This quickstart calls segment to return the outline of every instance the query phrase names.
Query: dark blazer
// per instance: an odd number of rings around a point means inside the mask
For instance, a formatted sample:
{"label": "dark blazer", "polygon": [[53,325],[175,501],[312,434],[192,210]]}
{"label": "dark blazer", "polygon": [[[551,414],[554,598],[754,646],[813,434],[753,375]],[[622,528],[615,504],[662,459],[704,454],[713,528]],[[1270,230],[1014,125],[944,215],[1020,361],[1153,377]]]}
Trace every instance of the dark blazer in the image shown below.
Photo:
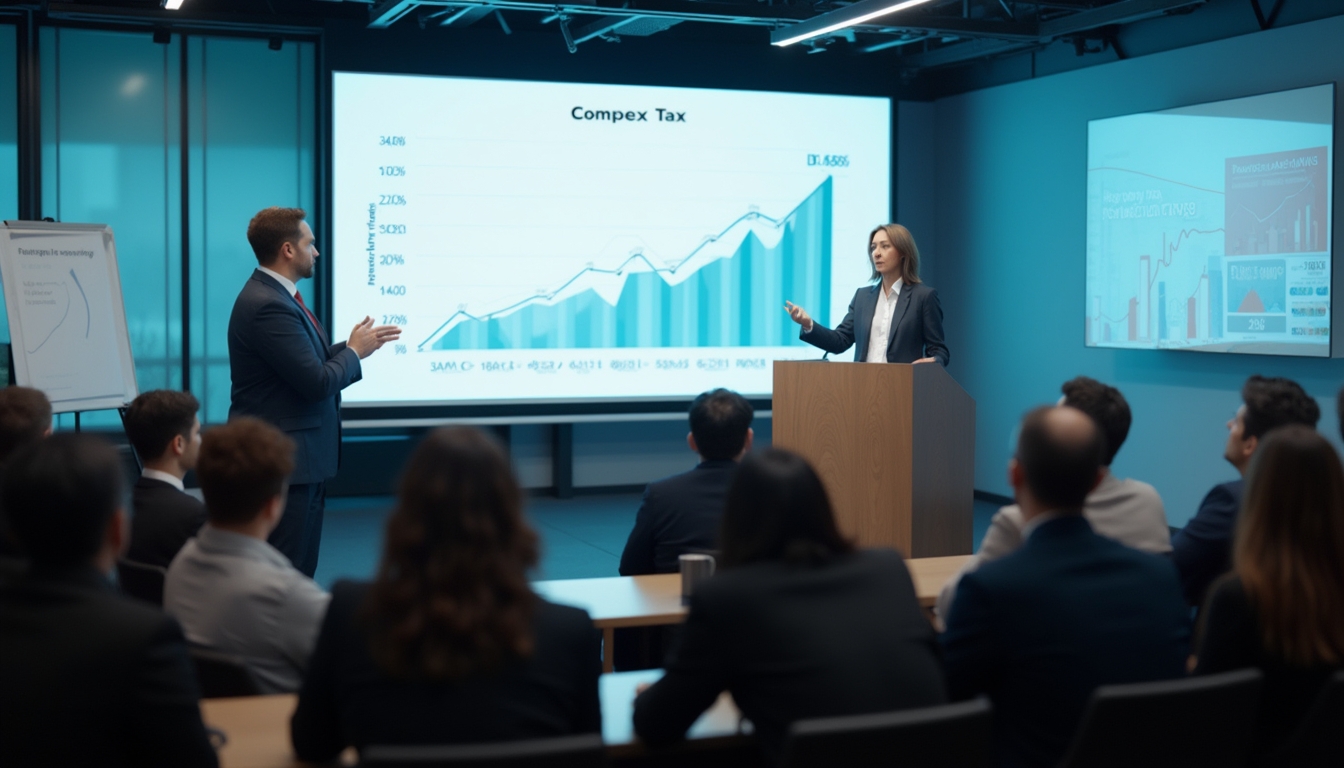
{"label": "dark blazer", "polygon": [[717,546],[719,526],[726,494],[737,465],[733,460],[712,460],[702,462],[694,469],[648,485],[620,561],[619,572],[622,576],[678,572],[680,554],[715,550]]}
{"label": "dark blazer", "polygon": [[289,481],[294,484],[320,482],[335,475],[339,461],[340,437],[340,391],[362,377],[359,356],[342,342],[333,345],[322,337],[294,298],[274,278],[256,269],[235,301],[228,328],[228,345],[232,383],[230,417],[249,415],[264,419],[288,434],[296,442],[295,469]]}
{"label": "dark blazer", "polygon": [[141,476],[135,484],[132,495],[133,514],[130,545],[126,557],[131,560],[167,568],[182,546],[196,534],[206,519],[205,507],[201,501],[166,482]]}
{"label": "dark blazer", "polygon": [[1323,665],[1303,666],[1291,664],[1264,648],[1261,638],[1259,621],[1240,580],[1230,574],[1213,586],[1201,617],[1201,627],[1196,674],[1213,674],[1255,666],[1265,673],[1252,746],[1253,753],[1263,754],[1281,747],[1298,725],[1332,674],[1341,667]]}
{"label": "dark blazer", "polygon": [[598,680],[601,671],[599,638],[586,611],[539,601],[534,618],[535,652],[531,659],[511,663],[496,673],[476,675],[454,683],[424,683],[392,679],[374,665],[365,633],[357,624],[357,613],[368,590],[368,584],[345,581],[336,583],[290,726],[298,759],[315,762],[333,759],[347,746],[402,744],[435,744],[499,741],[601,732]]}
{"label": "dark blazer", "polygon": [[681,738],[692,723],[726,689],[747,718],[751,720],[766,754],[777,757],[788,725],[797,719],[874,712],[938,704],[946,700],[933,629],[918,604],[912,580],[899,554],[888,550],[869,550],[846,555],[818,567],[767,561],[722,571],[700,586],[692,597],[681,643],[668,662],[666,676],[636,699],[633,726],[642,739],[655,746]]}
{"label": "dark blazer", "polygon": [[[924,357],[934,357],[945,367],[951,356],[945,343],[942,322],[943,314],[936,290],[920,282],[914,285],[903,285],[897,299],[887,352],[887,362],[909,363]],[[864,361],[868,350],[869,335],[881,288],[879,283],[858,289],[843,321],[833,330],[814,322],[813,331],[800,333],[800,339],[833,354],[840,354],[855,345],[855,361]]]}
{"label": "dark blazer", "polygon": [[214,766],[218,763],[201,721],[196,680],[180,627],[159,610],[120,595],[92,569],[55,574],[36,571],[21,580],[0,587],[0,762],[7,766]]}
{"label": "dark blazer", "polygon": [[1179,572],[1185,597],[1189,605],[1201,607],[1210,586],[1217,578],[1230,570],[1232,542],[1244,489],[1244,480],[1238,480],[1216,486],[1207,493],[1195,515],[1173,538],[1171,557]]}
{"label": "dark blazer", "polygon": [[1139,552],[1095,533],[1082,516],[1069,516],[1042,522],[1016,552],[962,576],[942,640],[950,693],[955,700],[988,693],[995,707],[995,764],[1018,766],[1054,766],[1063,757],[1092,691],[1100,685],[1169,679],[1184,676],[1189,647],[1189,619],[1174,568],[1165,557]]}

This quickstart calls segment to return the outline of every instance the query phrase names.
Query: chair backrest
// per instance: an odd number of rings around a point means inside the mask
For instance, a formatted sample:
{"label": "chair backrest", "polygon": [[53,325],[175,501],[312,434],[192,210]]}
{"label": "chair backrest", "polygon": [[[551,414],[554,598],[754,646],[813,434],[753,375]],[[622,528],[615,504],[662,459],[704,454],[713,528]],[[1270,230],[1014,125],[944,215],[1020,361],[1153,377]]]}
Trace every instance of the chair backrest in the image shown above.
{"label": "chair backrest", "polygon": [[121,590],[126,594],[162,608],[166,569],[162,567],[130,560],[122,558],[117,561],[118,580]]}
{"label": "chair backrest", "polygon": [[784,748],[782,763],[787,768],[809,768],[813,766],[899,766],[913,768],[941,766],[970,768],[989,765],[993,715],[988,699],[981,697],[973,701],[893,712],[803,720],[792,723]]}
{"label": "chair backrest", "polygon": [[1245,765],[1254,728],[1263,673],[1256,669],[1245,669],[1220,674],[1149,683],[1101,686],[1092,695],[1062,766],[1066,768],[1118,768],[1137,765],[1176,765],[1193,767]]}
{"label": "chair backrest", "polygon": [[1270,755],[1265,761],[1268,765],[1290,767],[1313,768],[1317,766],[1336,768],[1344,765],[1344,698],[1344,669],[1333,674],[1305,716],[1302,722],[1281,749]]}
{"label": "chair backrest", "polygon": [[190,649],[190,653],[201,690],[202,698],[223,698],[260,695],[262,691],[253,673],[239,657],[194,645]]}
{"label": "chair backrest", "polygon": [[362,751],[359,765],[365,768],[431,768],[438,766],[457,768],[521,768],[535,766],[539,768],[605,768],[608,764],[606,749],[599,734],[585,734],[573,736],[492,743],[424,746],[370,745]]}

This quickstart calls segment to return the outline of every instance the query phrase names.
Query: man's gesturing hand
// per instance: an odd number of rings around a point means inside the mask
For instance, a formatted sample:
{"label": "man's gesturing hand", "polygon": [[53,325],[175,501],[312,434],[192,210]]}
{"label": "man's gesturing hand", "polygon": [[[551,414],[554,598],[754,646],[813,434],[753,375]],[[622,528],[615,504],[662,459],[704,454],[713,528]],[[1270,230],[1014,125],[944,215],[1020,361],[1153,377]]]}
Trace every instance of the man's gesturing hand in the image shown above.
{"label": "man's gesturing hand", "polygon": [[401,330],[398,326],[392,325],[374,326],[372,317],[367,317],[353,328],[349,336],[347,346],[356,352],[359,358],[366,358],[385,344],[400,338]]}

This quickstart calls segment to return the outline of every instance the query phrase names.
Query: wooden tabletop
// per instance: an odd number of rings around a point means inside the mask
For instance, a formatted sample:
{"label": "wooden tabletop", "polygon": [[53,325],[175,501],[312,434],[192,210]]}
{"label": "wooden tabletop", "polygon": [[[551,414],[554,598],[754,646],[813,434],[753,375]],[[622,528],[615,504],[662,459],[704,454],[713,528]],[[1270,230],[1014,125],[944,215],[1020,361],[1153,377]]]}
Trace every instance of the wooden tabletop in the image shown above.
{"label": "wooden tabletop", "polygon": [[906,561],[915,584],[916,592],[921,608],[932,609],[943,586],[971,559],[972,555],[957,555],[953,556],[910,559]]}
{"label": "wooden tabletop", "polygon": [[[223,732],[228,740],[219,752],[220,768],[294,768],[304,765],[294,758],[289,736],[289,722],[296,705],[296,696],[292,694],[202,700],[202,715],[207,725]],[[662,670],[604,674],[598,681],[602,712],[602,735],[612,757],[639,755],[643,751],[633,732],[632,715],[636,689],[640,684],[656,682],[662,675]],[[740,715],[730,696],[725,692],[693,725],[687,735],[697,747],[707,747],[748,738],[739,732]],[[341,762],[347,766],[355,763],[354,751],[347,751]]]}

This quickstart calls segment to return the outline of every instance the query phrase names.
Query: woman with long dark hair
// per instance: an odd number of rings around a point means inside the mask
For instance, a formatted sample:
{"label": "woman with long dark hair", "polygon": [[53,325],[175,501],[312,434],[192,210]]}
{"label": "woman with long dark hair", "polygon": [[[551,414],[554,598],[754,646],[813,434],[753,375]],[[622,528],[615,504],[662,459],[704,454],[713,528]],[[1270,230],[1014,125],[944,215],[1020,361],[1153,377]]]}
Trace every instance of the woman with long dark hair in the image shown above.
{"label": "woman with long dark hair", "polygon": [[1204,608],[1196,674],[1209,674],[1247,667],[1260,667],[1265,673],[1254,749],[1262,754],[1284,743],[1332,672],[1344,667],[1344,469],[1333,447],[1316,431],[1304,426],[1288,426],[1270,432],[1260,443],[1250,467],[1234,545],[1234,571],[1213,586]]}
{"label": "woman with long dark hair", "polygon": [[692,596],[680,644],[668,662],[666,675],[637,699],[634,720],[636,733],[653,745],[681,738],[695,719],[726,689],[752,724],[768,755],[776,758],[788,725],[796,719],[891,710],[937,704],[946,700],[932,626],[919,607],[911,577],[898,553],[890,550],[858,550],[838,532],[827,493],[812,468],[799,456],[776,448],[745,458],[729,490],[722,519],[720,573],[700,585]]}
{"label": "woman with long dark hair", "polygon": [[301,760],[328,761],[350,745],[476,742],[542,737],[601,731],[597,684],[601,664],[596,634],[587,612],[544,602],[532,592],[525,575],[538,559],[537,537],[522,518],[522,495],[503,450],[479,431],[467,428],[441,428],[428,435],[409,459],[387,527],[382,560],[373,583],[337,582],[300,694],[291,729],[296,754]]}

